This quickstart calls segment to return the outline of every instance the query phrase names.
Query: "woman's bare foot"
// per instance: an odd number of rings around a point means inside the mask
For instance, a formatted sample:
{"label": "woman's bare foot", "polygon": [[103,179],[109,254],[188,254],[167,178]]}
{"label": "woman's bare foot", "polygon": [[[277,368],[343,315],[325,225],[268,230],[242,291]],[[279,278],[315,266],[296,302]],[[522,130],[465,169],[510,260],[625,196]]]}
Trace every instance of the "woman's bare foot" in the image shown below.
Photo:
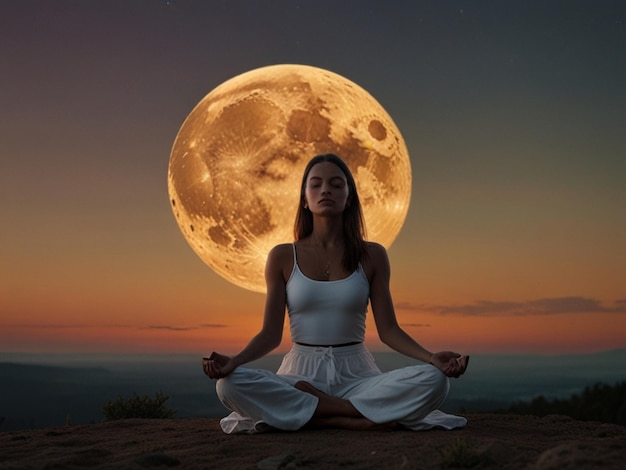
{"label": "woman's bare foot", "polygon": [[295,384],[295,388],[313,395],[319,397],[317,398],[326,397],[332,398],[331,396],[326,394],[313,386],[309,383],[305,381],[299,381]]}
{"label": "woman's bare foot", "polygon": [[390,423],[378,424],[366,418],[347,400],[331,396],[317,389],[307,382],[300,381],[295,384],[295,388],[315,396],[319,399],[318,405],[313,416],[308,425],[314,427],[330,427],[354,430],[367,430],[387,428],[395,426],[395,423]]}
{"label": "woman's bare foot", "polygon": [[300,381],[295,384],[295,388],[315,396],[319,399],[318,406],[316,410],[316,417],[329,417],[344,416],[356,418],[364,418],[352,405],[349,401],[329,395],[316,388],[306,381]]}

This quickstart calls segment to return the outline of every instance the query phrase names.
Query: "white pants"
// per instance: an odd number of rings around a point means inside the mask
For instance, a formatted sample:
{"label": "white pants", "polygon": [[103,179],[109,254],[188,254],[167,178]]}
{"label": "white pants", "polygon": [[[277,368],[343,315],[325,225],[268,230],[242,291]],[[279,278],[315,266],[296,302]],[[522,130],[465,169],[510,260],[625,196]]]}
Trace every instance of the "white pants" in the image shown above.
{"label": "white pants", "polygon": [[419,365],[406,367],[383,373],[379,370],[372,356],[363,344],[338,348],[328,347],[312,347],[295,344],[285,356],[276,374],[266,370],[240,367],[228,376],[217,381],[216,390],[221,402],[233,412],[219,422],[225,433],[245,432],[252,433],[274,428],[282,430],[297,430],[306,424],[312,417],[318,403],[318,398],[293,386],[302,379],[327,394],[347,400],[366,418],[376,423],[396,422],[409,429],[422,430],[437,427],[448,429],[462,427],[467,423],[465,418],[446,414],[436,410],[446,397],[449,387],[448,378],[438,369],[431,365]]}

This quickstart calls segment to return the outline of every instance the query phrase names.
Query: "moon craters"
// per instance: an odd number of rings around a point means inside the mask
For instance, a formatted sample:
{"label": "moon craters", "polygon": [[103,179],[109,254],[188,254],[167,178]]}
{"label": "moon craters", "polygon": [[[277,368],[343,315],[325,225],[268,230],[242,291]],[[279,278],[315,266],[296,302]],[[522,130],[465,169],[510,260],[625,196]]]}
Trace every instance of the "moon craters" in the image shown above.
{"label": "moon craters", "polygon": [[368,129],[371,136],[375,139],[379,141],[384,141],[387,137],[387,131],[384,125],[377,119],[374,119],[369,122]]}

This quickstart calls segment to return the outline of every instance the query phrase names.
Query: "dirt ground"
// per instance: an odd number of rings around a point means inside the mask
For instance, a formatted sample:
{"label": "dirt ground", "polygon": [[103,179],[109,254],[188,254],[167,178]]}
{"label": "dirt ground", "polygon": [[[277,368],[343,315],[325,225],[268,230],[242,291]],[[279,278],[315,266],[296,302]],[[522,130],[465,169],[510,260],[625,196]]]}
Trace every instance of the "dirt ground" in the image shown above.
{"label": "dirt ground", "polygon": [[554,415],[543,418],[502,414],[467,414],[468,424],[464,429],[451,431],[436,430],[421,432],[401,430],[351,431],[333,429],[323,430],[303,430],[291,433],[280,432],[252,435],[226,435],[221,432],[217,419],[128,420],[104,422],[96,424],[6,432],[0,433],[0,469],[134,469],[175,467],[182,469],[277,469],[300,468],[323,469],[343,468],[358,469],[429,469],[452,468],[537,469],[626,469],[626,427],[601,423],[576,421],[567,417]]}

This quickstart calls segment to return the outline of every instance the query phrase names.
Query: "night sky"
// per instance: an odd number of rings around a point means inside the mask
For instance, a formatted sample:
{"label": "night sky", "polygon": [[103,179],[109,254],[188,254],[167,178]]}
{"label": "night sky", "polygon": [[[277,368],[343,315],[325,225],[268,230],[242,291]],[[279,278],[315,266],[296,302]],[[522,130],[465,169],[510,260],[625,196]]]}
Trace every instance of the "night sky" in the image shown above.
{"label": "night sky", "polygon": [[[405,226],[389,252],[392,265],[392,290],[400,322],[424,347],[472,352],[584,352],[626,347],[626,2],[620,1],[126,1],[0,1],[0,351],[127,352],[238,350],[260,326],[264,297],[228,283],[200,261],[183,238],[171,210],[167,190],[168,157],[179,128],[194,106],[217,85],[239,74],[263,66],[284,63],[303,64],[328,69],[362,86],[384,106],[403,134],[410,154],[413,174],[412,200]],[[375,328],[369,324],[368,339],[376,346]]]}

